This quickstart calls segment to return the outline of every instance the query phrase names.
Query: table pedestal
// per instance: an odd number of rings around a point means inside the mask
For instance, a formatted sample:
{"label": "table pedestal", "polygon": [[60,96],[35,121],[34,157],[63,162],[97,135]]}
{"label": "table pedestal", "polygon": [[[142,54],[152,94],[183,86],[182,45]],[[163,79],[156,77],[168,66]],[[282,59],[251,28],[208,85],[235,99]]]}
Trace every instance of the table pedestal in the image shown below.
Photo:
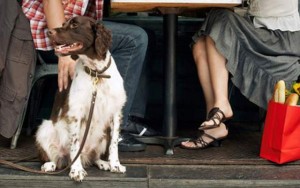
{"label": "table pedestal", "polygon": [[156,144],[164,146],[167,155],[171,155],[174,154],[174,147],[179,144],[183,141],[187,140],[187,138],[182,138],[176,137],[177,118],[176,107],[176,53],[177,31],[177,25],[178,17],[176,13],[168,13],[163,15],[163,19],[164,23],[163,28],[164,33],[165,59],[165,64],[164,71],[165,75],[164,90],[164,108],[163,131],[163,136],[159,137],[142,137],[137,139],[147,144]]}

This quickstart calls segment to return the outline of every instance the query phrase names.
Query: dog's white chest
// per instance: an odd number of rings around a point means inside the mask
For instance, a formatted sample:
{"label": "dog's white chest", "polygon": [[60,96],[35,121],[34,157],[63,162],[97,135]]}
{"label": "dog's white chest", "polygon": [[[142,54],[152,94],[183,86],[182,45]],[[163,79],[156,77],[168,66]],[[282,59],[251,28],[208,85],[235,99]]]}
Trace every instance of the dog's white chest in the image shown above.
{"label": "dog's white chest", "polygon": [[[99,124],[105,124],[114,113],[122,108],[125,102],[126,98],[125,91],[123,85],[123,81],[112,58],[112,63],[108,70],[103,73],[110,76],[110,78],[97,78],[93,77],[86,72],[85,71],[81,62],[79,60],[76,70],[76,74],[74,78],[70,89],[69,98],[69,105],[70,109],[69,113],[73,115],[83,116],[87,117],[89,110],[93,92],[96,91],[97,95],[95,103],[93,120],[96,122],[99,122]],[[95,79],[99,79],[97,83],[95,83]]]}

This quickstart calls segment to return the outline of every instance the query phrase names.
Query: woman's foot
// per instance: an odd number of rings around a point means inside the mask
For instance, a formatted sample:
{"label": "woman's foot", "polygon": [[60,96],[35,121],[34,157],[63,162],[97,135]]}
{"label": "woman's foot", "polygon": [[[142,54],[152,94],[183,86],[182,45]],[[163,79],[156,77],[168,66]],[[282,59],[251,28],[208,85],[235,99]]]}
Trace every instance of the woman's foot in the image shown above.
{"label": "woman's foot", "polygon": [[211,129],[205,130],[202,133],[197,139],[183,142],[181,143],[181,147],[185,149],[203,149],[208,147],[209,146],[219,146],[221,141],[226,138],[228,134],[228,130],[225,124],[223,123],[221,123],[219,127]]}
{"label": "woman's foot", "polygon": [[225,107],[221,108],[217,107],[212,108],[209,112],[207,118],[207,120],[202,123],[199,128],[199,130],[213,129],[219,127],[221,123],[223,123],[229,119],[231,119],[233,115],[233,112],[230,106],[231,105],[227,105],[226,104],[227,108]]}

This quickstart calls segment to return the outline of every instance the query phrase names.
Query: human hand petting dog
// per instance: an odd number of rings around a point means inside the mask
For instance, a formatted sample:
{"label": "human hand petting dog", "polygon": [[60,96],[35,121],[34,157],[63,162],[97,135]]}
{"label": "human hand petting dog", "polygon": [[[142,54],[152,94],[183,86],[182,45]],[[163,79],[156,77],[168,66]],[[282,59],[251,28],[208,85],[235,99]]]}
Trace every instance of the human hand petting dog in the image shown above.
{"label": "human hand petting dog", "polygon": [[68,87],[69,78],[69,76],[72,80],[74,75],[75,69],[76,61],[75,61],[70,57],[72,56],[59,56],[58,61],[58,84],[59,90],[60,92]]}

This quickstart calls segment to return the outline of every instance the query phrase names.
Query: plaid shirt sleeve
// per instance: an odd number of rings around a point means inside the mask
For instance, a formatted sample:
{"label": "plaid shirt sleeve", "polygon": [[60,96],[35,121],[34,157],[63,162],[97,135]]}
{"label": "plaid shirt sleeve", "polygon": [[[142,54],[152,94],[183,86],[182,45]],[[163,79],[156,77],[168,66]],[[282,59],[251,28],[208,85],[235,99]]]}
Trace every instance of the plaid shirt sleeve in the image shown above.
{"label": "plaid shirt sleeve", "polygon": [[[36,49],[41,50],[45,50],[45,51],[53,49],[52,45],[47,35],[48,30],[42,0],[23,0],[22,5],[23,12],[30,21],[31,30],[34,42]],[[83,0],[61,0],[64,7],[64,12],[66,20],[72,17],[82,15],[83,9]],[[89,0],[89,2],[84,15],[91,17],[95,19],[102,19],[103,4],[103,0]]]}

